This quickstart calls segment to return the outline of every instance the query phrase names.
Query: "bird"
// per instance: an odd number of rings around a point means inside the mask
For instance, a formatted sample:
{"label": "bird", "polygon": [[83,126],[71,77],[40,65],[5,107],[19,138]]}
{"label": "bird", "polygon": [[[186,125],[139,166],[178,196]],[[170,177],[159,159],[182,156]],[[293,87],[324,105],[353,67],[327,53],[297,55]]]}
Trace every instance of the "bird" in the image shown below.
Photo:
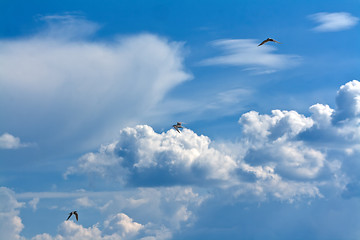
{"label": "bird", "polygon": [[275,42],[281,44],[281,43],[271,38],[267,38],[267,39],[261,42],[258,46],[260,46],[270,41]]}
{"label": "bird", "polygon": [[65,220],[69,220],[72,215],[74,214],[76,218],[77,222],[78,220],[78,215],[77,211],[72,211],[74,212],[70,212],[68,218]]}
{"label": "bird", "polygon": [[181,126],[182,122],[177,122],[177,124],[172,126],[179,132],[180,133],[181,133],[179,129],[179,128],[183,128],[182,124]]}

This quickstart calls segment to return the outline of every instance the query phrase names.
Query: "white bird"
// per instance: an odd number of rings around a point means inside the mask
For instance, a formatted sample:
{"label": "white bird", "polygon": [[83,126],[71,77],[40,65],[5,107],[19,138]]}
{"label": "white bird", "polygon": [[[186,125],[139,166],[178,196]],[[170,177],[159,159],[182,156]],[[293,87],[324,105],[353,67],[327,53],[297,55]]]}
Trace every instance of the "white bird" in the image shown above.
{"label": "white bird", "polygon": [[261,42],[258,46],[260,46],[270,41],[275,42],[281,44],[281,43],[271,38],[267,38],[267,39]]}
{"label": "white bird", "polygon": [[78,220],[78,215],[77,211],[72,211],[74,212],[70,212],[68,218],[65,220],[69,220],[72,215],[74,214],[76,218],[77,222]]}

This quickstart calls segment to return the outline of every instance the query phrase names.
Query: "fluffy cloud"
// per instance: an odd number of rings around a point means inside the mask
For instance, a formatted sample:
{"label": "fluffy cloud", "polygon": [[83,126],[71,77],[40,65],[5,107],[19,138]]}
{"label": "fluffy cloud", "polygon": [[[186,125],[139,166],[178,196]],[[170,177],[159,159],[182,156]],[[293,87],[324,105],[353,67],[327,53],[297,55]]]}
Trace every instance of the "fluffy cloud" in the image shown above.
{"label": "fluffy cloud", "polygon": [[0,239],[19,240],[24,238],[20,236],[20,233],[24,227],[21,220],[19,216],[19,208],[23,206],[23,203],[18,202],[15,197],[15,193],[11,190],[5,187],[0,187],[0,200],[1,204],[0,209]]}
{"label": "fluffy cloud", "polygon": [[258,48],[259,41],[251,39],[226,39],[224,40],[220,40],[213,42],[213,45],[225,50],[225,55],[206,59],[201,62],[202,65],[223,65],[242,66],[247,67],[246,70],[250,70],[259,73],[269,73],[285,68],[296,65],[299,61],[299,56],[291,55],[278,54],[274,53],[275,49],[274,47],[267,45]]}
{"label": "fluffy cloud", "polygon": [[101,232],[96,225],[88,228],[84,228],[83,226],[77,224],[72,221],[65,221],[60,225],[59,230],[60,233],[57,236],[53,237],[50,235],[46,233],[38,235],[32,238],[32,240],[64,240],[62,239],[74,240],[76,239],[83,240],[87,239],[92,240],[96,240],[111,239],[116,240],[121,238],[111,238],[111,236],[103,238],[101,235]]}
{"label": "fluffy cloud", "polygon": [[[89,153],[80,158],[77,166],[68,169],[66,176],[76,173],[96,174],[109,179],[118,179],[119,183],[130,186],[160,186],[193,185],[201,187],[217,187],[221,189],[235,188],[236,195],[241,196],[250,194],[264,199],[269,194],[281,199],[291,199],[295,197],[320,195],[316,185],[307,181],[315,178],[324,164],[325,159],[324,154],[298,142],[289,142],[288,138],[292,137],[312,125],[312,121],[296,113],[277,112],[278,125],[274,124],[271,128],[273,132],[269,137],[278,136],[269,144],[269,139],[263,140],[263,144],[256,147],[250,144],[251,136],[248,141],[244,141],[239,147],[245,149],[246,155],[227,154],[226,151],[221,151],[212,145],[208,137],[198,135],[188,129],[184,129],[180,135],[172,129],[167,132],[159,134],[154,132],[150,126],[138,126],[134,128],[127,128],[121,131],[118,141],[102,147],[98,153]],[[185,208],[178,210],[185,220],[188,216]],[[255,127],[257,119],[250,123],[248,118],[248,124],[244,128],[249,130],[249,124]],[[279,126],[288,127],[285,132],[279,131]],[[243,116],[243,121],[251,114]],[[304,182],[295,182],[301,178]]]}
{"label": "fluffy cloud", "polygon": [[360,82],[356,80],[353,80],[340,87],[339,91],[337,93],[336,101],[337,107],[334,118],[334,121],[337,122],[355,119],[360,117]]}
{"label": "fluffy cloud", "polygon": [[[89,192],[84,190],[66,193],[50,193],[46,192],[38,193],[31,192],[27,193],[15,194],[18,199],[37,199],[41,197],[45,203],[46,201],[52,212],[57,210],[50,207],[55,204],[59,205],[59,200],[61,207],[57,208],[63,214],[73,208],[78,209],[82,217],[79,222],[70,220],[62,222],[58,227],[58,233],[52,236],[47,233],[38,234],[31,239],[35,240],[46,239],[52,240],[80,238],[101,239],[114,239],[118,240],[135,239],[153,239],[160,240],[171,239],[174,233],[193,225],[197,218],[196,213],[199,208],[205,201],[209,197],[209,193],[202,193],[190,187],[175,186],[171,187],[164,187],[130,188],[119,191],[111,192]],[[80,225],[92,218],[90,213],[94,210],[99,212],[91,227]]]}
{"label": "fluffy cloud", "polygon": [[309,16],[309,18],[313,20],[319,24],[318,26],[313,29],[316,31],[324,32],[335,31],[339,31],[348,29],[353,27],[358,23],[359,19],[358,17],[353,16],[349,13],[345,12],[337,12],[333,13],[321,12]]}
{"label": "fluffy cloud", "polygon": [[16,149],[18,148],[27,146],[28,144],[21,143],[20,138],[16,137],[13,136],[13,135],[6,133],[5,133],[0,136],[0,149]]}
{"label": "fluffy cloud", "polygon": [[173,130],[161,134],[155,133],[151,127],[144,125],[133,128],[126,128],[120,132],[119,140],[111,144],[102,147],[98,153],[90,153],[85,155],[79,159],[79,167],[69,169],[66,175],[76,172],[90,172],[99,174],[103,176],[111,174],[112,177],[119,176],[118,179],[122,182],[130,185],[143,186],[171,185],[199,183],[206,181],[215,183],[227,181],[232,178],[233,172],[237,164],[232,158],[211,147],[209,138],[205,136],[199,136],[190,130],[186,129],[180,134]]}
{"label": "fluffy cloud", "polygon": [[[135,115],[138,119],[146,116],[147,112],[159,102],[170,89],[189,79],[190,75],[185,72],[183,66],[182,43],[172,42],[151,34],[115,37],[111,40],[94,40],[98,25],[85,19],[72,16],[46,16],[47,26],[38,34],[24,38],[0,40],[0,85],[0,110],[2,114],[2,128],[6,129],[23,127],[28,129],[31,133],[44,139],[63,140],[75,135],[83,135],[89,141],[98,145],[102,138],[108,134],[112,135],[121,126],[132,121]],[[12,119],[25,119],[20,126]],[[90,128],[93,135],[89,136]]]}
{"label": "fluffy cloud", "polygon": [[[74,239],[94,239],[109,240],[150,239],[163,240],[172,238],[173,233],[185,226],[189,226],[194,222],[195,218],[193,212],[202,204],[206,197],[195,192],[189,187],[171,187],[167,188],[140,188],[129,190],[125,190],[120,193],[116,192],[102,194],[101,192],[95,195],[91,193],[81,192],[85,195],[88,194],[87,199],[93,203],[92,207],[95,208],[107,201],[107,207],[100,211],[107,217],[101,222],[95,222],[93,226],[87,227],[79,225],[80,221],[75,223],[74,221],[65,221],[58,226],[58,235],[52,236],[47,233],[39,234],[32,238],[34,240],[51,240]],[[76,196],[68,194],[67,198],[75,198]],[[84,209],[82,214],[86,214]]]}
{"label": "fluffy cloud", "polygon": [[344,157],[338,157],[345,153],[349,156],[358,150],[357,143],[360,137],[358,124],[359,120],[359,109],[360,83],[355,80],[340,87],[336,99],[336,109],[331,109],[328,105],[316,104],[309,108],[311,116],[305,116],[295,111],[272,110],[271,115],[251,111],[242,115],[238,121],[243,129],[239,143],[219,144],[215,143],[205,136],[200,136],[188,129],[184,129],[180,135],[174,129],[158,134],[151,127],[144,125],[121,130],[118,140],[110,144],[102,146],[98,152],[87,154],[80,158],[77,165],[69,168],[65,176],[77,173],[95,174],[105,178],[117,179],[119,183],[128,186],[162,186],[191,185],[201,187],[214,187],[225,190],[230,188],[238,198],[251,195],[261,199],[265,199],[270,196],[280,199],[292,200],[301,197],[310,197],[323,196],[320,190],[322,186],[329,185],[341,189],[345,187],[347,181],[344,172],[351,161]]}
{"label": "fluffy cloud", "polygon": [[83,240],[87,239],[90,240],[119,240],[134,239],[133,237],[137,235],[139,231],[143,226],[135,222],[125,214],[119,212],[119,214],[109,217],[109,219],[104,222],[105,231],[112,231],[112,234],[107,234],[102,232],[96,224],[92,226],[87,228],[72,221],[65,221],[60,225],[58,230],[59,234],[54,237],[46,233],[36,235],[32,240],[61,240],[65,239],[70,240],[76,239]]}
{"label": "fluffy cloud", "polygon": [[[234,143],[215,143],[205,136],[198,135],[189,129],[184,129],[181,134],[172,129],[162,133],[156,133],[151,127],[144,125],[121,130],[118,139],[112,143],[102,146],[98,152],[85,154],[75,165],[68,169],[66,176],[71,178],[73,174],[93,174],[105,179],[110,178],[112,186],[116,180],[119,186],[128,186],[119,192],[96,193],[81,191],[68,194],[63,193],[57,194],[46,193],[37,196],[33,193],[17,195],[24,198],[49,197],[73,198],[79,206],[97,208],[106,218],[101,222],[87,228],[71,221],[61,223],[56,237],[46,233],[35,236],[34,240],[88,239],[170,239],[178,233],[196,224],[200,207],[216,205],[236,204],[269,199],[284,200],[303,204],[302,199],[326,198],[334,193],[347,199],[359,197],[359,175],[360,165],[357,157],[360,150],[359,143],[359,116],[358,112],[359,82],[354,80],[341,86],[337,94],[335,109],[320,103],[309,106],[310,115],[306,116],[294,111],[274,110],[269,114],[261,114],[253,111],[243,114],[238,121],[242,128],[240,139]],[[21,219],[16,218],[18,224],[12,224],[13,234],[20,239],[19,234],[22,228]],[[10,205],[5,208],[15,210],[22,205],[14,200],[6,200]],[[14,195],[10,190],[6,189],[4,197]]]}
{"label": "fluffy cloud", "polygon": [[133,221],[133,219],[132,219],[125,214],[121,213],[118,213],[118,214],[111,216],[104,222],[104,226],[106,231],[115,232],[121,232],[121,237],[123,238],[126,236],[133,236],[137,235],[140,230],[145,227],[143,225]]}

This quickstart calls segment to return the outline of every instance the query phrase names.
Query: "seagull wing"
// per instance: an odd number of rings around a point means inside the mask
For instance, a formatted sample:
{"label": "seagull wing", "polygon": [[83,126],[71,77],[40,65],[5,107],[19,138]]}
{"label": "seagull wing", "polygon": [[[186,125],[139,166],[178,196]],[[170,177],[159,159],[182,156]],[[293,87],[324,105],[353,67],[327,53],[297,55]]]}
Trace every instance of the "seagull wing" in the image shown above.
{"label": "seagull wing", "polygon": [[267,39],[263,41],[257,46],[260,46],[264,44],[270,40]]}
{"label": "seagull wing", "polygon": [[73,212],[69,213],[69,215],[67,219],[65,220],[69,220],[73,213],[71,213]]}
{"label": "seagull wing", "polygon": [[74,212],[77,222],[78,220],[78,213],[76,212]]}
{"label": "seagull wing", "polygon": [[279,42],[273,39],[272,41],[277,43],[281,44],[281,42]]}
{"label": "seagull wing", "polygon": [[180,133],[180,132],[177,125],[172,126]]}

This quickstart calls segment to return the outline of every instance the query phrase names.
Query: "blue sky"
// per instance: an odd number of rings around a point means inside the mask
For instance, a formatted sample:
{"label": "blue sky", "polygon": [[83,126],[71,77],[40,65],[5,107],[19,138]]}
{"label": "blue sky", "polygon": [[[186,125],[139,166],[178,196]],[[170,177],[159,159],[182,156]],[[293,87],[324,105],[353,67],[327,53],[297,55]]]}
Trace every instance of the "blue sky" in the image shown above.
{"label": "blue sky", "polygon": [[[157,239],[360,239],[360,179],[359,175],[360,129],[359,34],[360,10],[358,1],[259,1],[49,1],[0,1],[0,212],[0,239],[54,240],[71,239]],[[79,220],[64,221],[72,210],[79,211]],[[171,126],[178,121],[186,122],[180,135]],[[270,36],[283,44],[270,42],[258,47],[258,43]]]}

